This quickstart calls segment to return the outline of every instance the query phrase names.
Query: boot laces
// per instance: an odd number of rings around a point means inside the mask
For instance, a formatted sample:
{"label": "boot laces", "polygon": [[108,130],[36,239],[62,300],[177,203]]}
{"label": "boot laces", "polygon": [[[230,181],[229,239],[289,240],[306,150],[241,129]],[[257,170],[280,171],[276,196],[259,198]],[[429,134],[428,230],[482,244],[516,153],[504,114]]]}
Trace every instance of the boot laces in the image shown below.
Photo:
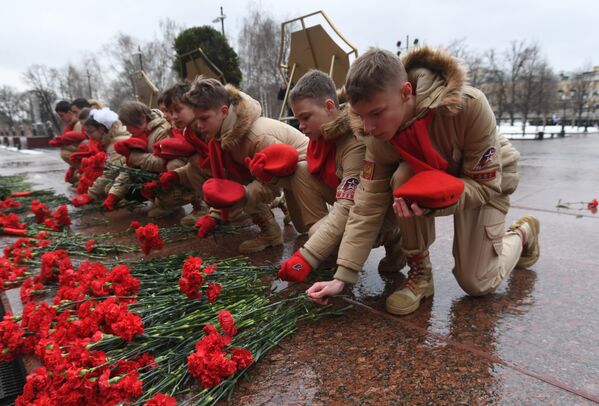
{"label": "boot laces", "polygon": [[424,255],[420,256],[412,257],[408,258],[408,264],[410,268],[408,272],[408,277],[405,284],[405,287],[409,288],[412,292],[416,294],[418,289],[418,285],[424,275],[423,271],[424,269],[424,261],[429,255]]}

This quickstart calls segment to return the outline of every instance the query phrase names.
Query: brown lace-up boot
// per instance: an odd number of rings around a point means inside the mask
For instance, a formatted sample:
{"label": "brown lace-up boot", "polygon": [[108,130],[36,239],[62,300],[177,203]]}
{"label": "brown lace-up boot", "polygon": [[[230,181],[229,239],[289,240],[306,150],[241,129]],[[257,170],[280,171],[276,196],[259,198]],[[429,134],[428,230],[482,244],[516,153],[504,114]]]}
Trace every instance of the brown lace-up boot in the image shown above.
{"label": "brown lace-up boot", "polygon": [[390,313],[396,315],[407,315],[417,310],[422,299],[430,297],[434,295],[434,287],[432,271],[432,264],[431,266],[428,251],[419,256],[408,257],[407,262],[410,268],[406,282],[403,288],[396,291],[389,296],[386,301],[386,310]]}
{"label": "brown lace-up boot", "polygon": [[246,254],[258,252],[272,246],[282,245],[283,241],[280,225],[276,221],[271,211],[270,210],[262,214],[252,215],[252,220],[260,229],[259,234],[253,239],[242,242],[239,247],[239,252],[242,254]]}

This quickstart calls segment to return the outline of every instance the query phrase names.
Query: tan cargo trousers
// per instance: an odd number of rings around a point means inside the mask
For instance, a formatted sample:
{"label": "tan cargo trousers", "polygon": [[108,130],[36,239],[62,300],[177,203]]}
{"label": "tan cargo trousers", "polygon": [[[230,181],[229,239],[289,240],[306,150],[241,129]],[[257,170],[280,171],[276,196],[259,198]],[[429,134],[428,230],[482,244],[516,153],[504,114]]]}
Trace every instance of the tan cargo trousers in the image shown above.
{"label": "tan cargo trousers", "polygon": [[[519,260],[522,250],[522,241],[517,232],[505,232],[505,213],[488,204],[479,208],[462,210],[454,215],[454,230],[453,253],[455,264],[453,271],[455,278],[462,289],[470,295],[477,296],[484,295],[495,290],[499,285],[511,272]],[[435,219],[432,215],[422,217],[400,218],[399,222],[401,235],[401,248],[408,258],[426,252],[435,240]],[[508,196],[501,196],[503,200]]]}

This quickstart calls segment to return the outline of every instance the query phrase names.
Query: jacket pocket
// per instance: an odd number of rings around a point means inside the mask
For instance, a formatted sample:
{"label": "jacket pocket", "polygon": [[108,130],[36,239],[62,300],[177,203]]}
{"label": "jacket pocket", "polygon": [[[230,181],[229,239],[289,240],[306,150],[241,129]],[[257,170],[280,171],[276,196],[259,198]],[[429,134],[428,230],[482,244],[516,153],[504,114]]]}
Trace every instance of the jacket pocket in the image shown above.
{"label": "jacket pocket", "polygon": [[503,247],[504,226],[505,222],[501,222],[501,223],[489,225],[485,225],[486,237],[490,240],[497,255],[501,255]]}

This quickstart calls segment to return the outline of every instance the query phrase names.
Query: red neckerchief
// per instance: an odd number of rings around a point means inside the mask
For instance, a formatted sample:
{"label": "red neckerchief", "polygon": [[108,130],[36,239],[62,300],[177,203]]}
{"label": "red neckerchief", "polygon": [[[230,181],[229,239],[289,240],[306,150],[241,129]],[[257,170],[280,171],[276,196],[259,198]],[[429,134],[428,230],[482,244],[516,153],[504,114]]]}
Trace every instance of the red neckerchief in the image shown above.
{"label": "red neckerchief", "polygon": [[433,169],[445,171],[447,167],[447,162],[433,147],[431,143],[427,128],[434,116],[434,112],[431,111],[422,118],[417,120],[409,127],[397,133],[390,141],[396,150],[408,163],[415,173]]}
{"label": "red neckerchief", "polygon": [[199,155],[199,159],[200,167],[205,169],[210,168],[210,164],[209,149],[208,145],[205,141],[195,134],[193,130],[189,127],[185,127],[182,134],[184,139],[194,147]]}
{"label": "red neckerchief", "polygon": [[236,162],[228,151],[223,151],[219,141],[211,139],[208,144],[210,161],[210,165],[213,177],[216,178],[224,179],[228,177],[227,175],[236,179],[244,181],[252,179],[251,173],[246,166]]}
{"label": "red neckerchief", "polygon": [[69,131],[73,131],[75,126],[77,123],[77,121],[74,122],[70,124],[66,125],[65,126],[63,130],[62,135]]}
{"label": "red neckerchief", "polygon": [[133,138],[139,138],[147,141],[148,137],[151,132],[152,131],[145,129],[133,128],[129,129],[128,127],[128,130]]}
{"label": "red neckerchief", "polygon": [[334,141],[325,140],[322,137],[317,140],[310,140],[308,145],[307,156],[308,169],[311,174],[317,177],[332,189],[336,189],[339,184],[340,180],[337,176],[336,171],[336,146]]}

